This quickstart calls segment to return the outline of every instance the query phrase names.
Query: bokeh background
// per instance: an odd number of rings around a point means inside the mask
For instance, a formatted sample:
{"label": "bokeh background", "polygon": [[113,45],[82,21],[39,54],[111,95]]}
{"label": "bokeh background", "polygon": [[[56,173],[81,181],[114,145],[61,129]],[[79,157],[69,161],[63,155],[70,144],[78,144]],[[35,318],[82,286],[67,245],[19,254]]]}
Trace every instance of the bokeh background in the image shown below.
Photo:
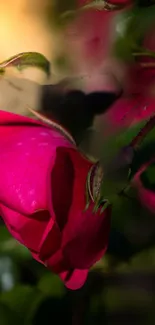
{"label": "bokeh background", "polygon": [[[149,235],[154,223],[149,226],[140,222],[132,225],[130,234],[133,239],[129,243],[125,236],[112,231],[108,253],[91,271],[84,287],[76,292],[66,290],[58,277],[52,274],[44,267],[32,259],[27,249],[18,244],[10,235],[1,222],[0,229],[0,325],[10,325],[14,324],[33,325],[67,324],[80,325],[98,325],[102,324],[109,325],[120,324],[124,325],[133,324],[151,325],[155,324],[155,248],[152,240],[150,245],[145,245],[146,238],[145,234]],[[60,31],[53,26],[50,0],[6,0],[0,2],[0,61],[20,52],[27,51],[38,51],[45,55],[52,63],[53,79],[47,82],[53,82],[65,75],[65,69],[59,69],[64,63],[61,56],[61,51],[63,47],[63,41]],[[29,105],[35,109],[39,108],[40,88],[46,81],[44,73],[34,69],[27,69],[20,74],[9,69],[4,78],[0,77],[0,108],[6,110],[23,114],[28,114],[26,106]],[[125,206],[124,215],[119,216],[123,224],[126,217],[127,211]],[[139,237],[142,243],[139,250],[135,244]],[[126,223],[126,229],[131,226],[129,219]]]}

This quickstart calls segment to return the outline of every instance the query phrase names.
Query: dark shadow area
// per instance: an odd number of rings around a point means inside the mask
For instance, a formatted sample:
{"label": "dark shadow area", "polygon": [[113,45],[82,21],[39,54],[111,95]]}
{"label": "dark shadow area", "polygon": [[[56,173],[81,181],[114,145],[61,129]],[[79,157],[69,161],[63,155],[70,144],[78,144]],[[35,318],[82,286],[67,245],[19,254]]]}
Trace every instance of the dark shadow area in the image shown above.
{"label": "dark shadow area", "polygon": [[44,85],[41,90],[40,99],[40,111],[47,116],[52,119],[56,121],[66,128],[72,135],[75,139],[78,145],[82,141],[86,130],[90,128],[93,124],[94,119],[96,115],[102,114],[106,112],[111,105],[122,95],[122,92],[118,94],[107,92],[94,92],[87,94],[79,90],[65,91],[58,86],[48,85]]}

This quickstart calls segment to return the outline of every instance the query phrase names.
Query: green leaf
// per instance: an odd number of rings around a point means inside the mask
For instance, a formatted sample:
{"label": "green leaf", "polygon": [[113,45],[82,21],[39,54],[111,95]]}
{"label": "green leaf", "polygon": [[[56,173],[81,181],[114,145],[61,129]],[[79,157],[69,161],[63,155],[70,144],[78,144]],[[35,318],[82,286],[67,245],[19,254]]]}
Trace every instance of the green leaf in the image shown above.
{"label": "green leaf", "polygon": [[114,46],[114,51],[117,56],[122,59],[129,60],[134,60],[135,55],[148,55],[154,57],[155,53],[143,48],[143,41],[146,34],[153,25],[155,20],[155,5],[150,7],[141,7],[135,6],[131,9],[125,12],[118,16],[118,23],[116,27],[116,40]]}
{"label": "green leaf", "polygon": [[[105,141],[102,146],[102,150],[100,154],[100,160],[106,175],[106,171],[107,167],[110,168],[112,162],[115,156],[116,158],[119,151],[120,152],[122,148],[123,147],[128,146],[131,142],[137,135],[142,128],[146,125],[147,120],[141,122],[134,126],[133,126],[126,130],[121,130],[121,132],[112,137],[112,136],[105,139]],[[131,180],[132,178],[138,170],[142,165],[150,160],[155,154],[155,128],[153,128],[144,139],[138,151],[134,152],[133,159],[132,163],[130,167],[130,176],[128,179],[129,173],[126,179]],[[115,164],[113,163],[113,164],[115,168]],[[121,168],[120,171],[121,173]],[[116,175],[117,177],[117,172]]]}
{"label": "green leaf", "polygon": [[48,76],[50,76],[50,63],[45,56],[37,52],[24,52],[17,54],[6,60],[0,63],[0,74],[4,74],[6,68],[11,67],[15,67],[19,70],[23,70],[23,69],[31,67],[35,67],[40,69],[44,71],[47,75]]}
{"label": "green leaf", "polygon": [[100,156],[100,161],[102,168],[103,166],[104,174],[103,181],[101,189],[101,196],[107,199],[111,202],[111,197],[117,194],[122,191],[124,187],[126,187],[129,181],[129,176],[130,168],[132,161],[134,157],[134,152],[129,145],[132,140],[137,134],[145,123],[143,122],[126,130],[122,130],[121,133],[115,135],[114,137],[106,138],[103,144],[102,149]]}
{"label": "green leaf", "polygon": [[[111,202],[111,197],[117,194],[126,187],[129,182],[140,167],[140,166],[150,160],[150,159],[155,153],[155,145],[154,141],[155,135],[155,128],[147,135],[143,141],[139,150],[135,152],[130,148],[130,144],[132,140],[136,137],[139,132],[145,125],[147,121],[143,121],[134,126],[130,127],[129,129],[123,130],[119,133],[107,138],[105,138],[104,143],[102,140],[102,147],[100,155],[100,163],[104,171],[104,175],[101,190],[101,196]],[[124,148],[129,148],[129,161],[128,156],[124,155]]]}
{"label": "green leaf", "polygon": [[128,146],[126,146],[119,151],[116,156],[112,157],[108,164],[109,165],[104,165],[103,169],[104,171],[103,181],[101,187],[101,194],[104,198],[109,200],[110,202],[110,197],[119,193],[127,186],[128,182],[128,174],[129,176],[130,165],[132,162],[134,154],[132,147]]}
{"label": "green leaf", "polygon": [[[123,147],[128,146],[133,139],[139,132],[144,125],[145,125],[146,121],[144,121],[142,122],[137,124],[131,127],[125,129],[121,129],[120,131],[116,133],[116,132],[110,136],[104,138],[98,139],[101,141],[102,145],[100,153],[100,160],[102,164],[103,162],[103,166],[109,166],[109,164],[112,160],[118,153]],[[149,135],[149,139],[151,138],[152,132]]]}

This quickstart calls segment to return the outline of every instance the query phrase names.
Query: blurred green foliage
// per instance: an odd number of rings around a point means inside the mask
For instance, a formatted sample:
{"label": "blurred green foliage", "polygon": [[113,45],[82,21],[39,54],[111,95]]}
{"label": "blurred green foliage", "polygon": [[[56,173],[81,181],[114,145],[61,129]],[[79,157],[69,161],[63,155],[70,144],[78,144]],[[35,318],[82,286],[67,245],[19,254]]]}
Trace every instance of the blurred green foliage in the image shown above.
{"label": "blurred green foliage", "polygon": [[118,15],[117,20],[118,22],[116,28],[116,40],[114,44],[114,52],[117,57],[126,61],[134,61],[138,55],[142,55],[155,56],[155,53],[148,50],[143,47],[143,42],[146,34],[150,28],[154,26],[155,16],[155,5],[147,7],[136,6]]}
{"label": "blurred green foliage", "polygon": [[[62,301],[66,301],[65,297],[66,295],[66,290],[64,286],[57,276],[53,275],[42,266],[33,260],[32,259],[27,249],[12,239],[5,227],[1,224],[0,229],[0,325],[22,324],[26,325],[35,324],[42,324],[43,320],[47,324],[51,324],[51,321],[58,316],[59,321],[57,323],[59,324],[65,316],[66,308],[64,311],[64,315],[60,318],[59,314],[64,307]],[[40,317],[40,310],[44,314]],[[62,305],[59,311],[59,304]],[[45,308],[45,315],[44,311]]]}
{"label": "blurred green foliage", "polygon": [[[63,0],[65,1],[57,0],[50,0],[48,3],[48,9],[46,13],[47,20],[49,23],[51,25],[57,28],[61,28],[65,26],[73,19],[76,13],[76,9],[78,8],[78,0]],[[70,15],[65,15],[67,11],[73,13]]]}
{"label": "blurred green foliage", "polygon": [[[129,318],[133,325],[140,320],[140,324],[153,324],[155,317],[154,307],[155,297],[155,278],[154,274],[155,268],[155,250],[154,246],[134,254],[126,261],[116,256],[113,250],[113,257],[109,254],[93,268],[89,275],[88,280],[83,288],[75,292],[67,291],[62,283],[57,276],[53,274],[37,262],[33,261],[28,251],[10,237],[4,226],[0,226],[0,233],[0,325],[20,324],[27,325],[49,324],[53,323],[62,324],[63,321],[69,324],[102,324],[102,323],[111,325],[120,324],[131,324],[124,321]],[[129,207],[124,208],[126,218],[126,212],[129,211]],[[122,213],[119,219],[124,219]],[[121,247],[118,249],[122,250],[125,248]]]}

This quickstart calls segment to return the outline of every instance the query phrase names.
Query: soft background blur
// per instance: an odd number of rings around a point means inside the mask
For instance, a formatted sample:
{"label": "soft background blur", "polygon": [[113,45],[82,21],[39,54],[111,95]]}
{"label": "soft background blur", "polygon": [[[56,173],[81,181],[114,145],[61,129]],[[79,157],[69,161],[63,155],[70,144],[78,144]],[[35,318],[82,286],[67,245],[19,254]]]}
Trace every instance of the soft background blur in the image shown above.
{"label": "soft background blur", "polygon": [[[133,255],[128,259],[130,248],[123,239],[115,240],[115,233],[113,238],[110,253],[99,262],[90,273],[88,280],[84,288],[76,292],[68,292],[58,278],[32,259],[28,251],[11,238],[5,227],[1,224],[0,229],[0,325],[22,324],[27,325],[45,325],[66,323],[75,325],[90,324],[126,325],[131,324],[155,324],[155,250],[153,246]],[[0,2],[0,61],[4,60],[14,54],[25,51],[37,51],[42,53],[53,62],[57,62],[56,58],[60,59],[62,39],[58,32],[47,21],[47,7],[49,15],[49,0],[6,0]],[[27,104],[36,109],[39,102],[39,92],[41,84],[46,82],[44,73],[34,69],[28,69],[21,74],[12,72],[10,68],[4,79],[0,77],[0,109],[27,114],[26,106]],[[141,223],[134,228],[133,237],[137,239],[140,234],[145,234],[146,228],[140,227]],[[54,63],[52,73],[60,78],[61,73]],[[125,209],[123,218],[127,215]]]}

